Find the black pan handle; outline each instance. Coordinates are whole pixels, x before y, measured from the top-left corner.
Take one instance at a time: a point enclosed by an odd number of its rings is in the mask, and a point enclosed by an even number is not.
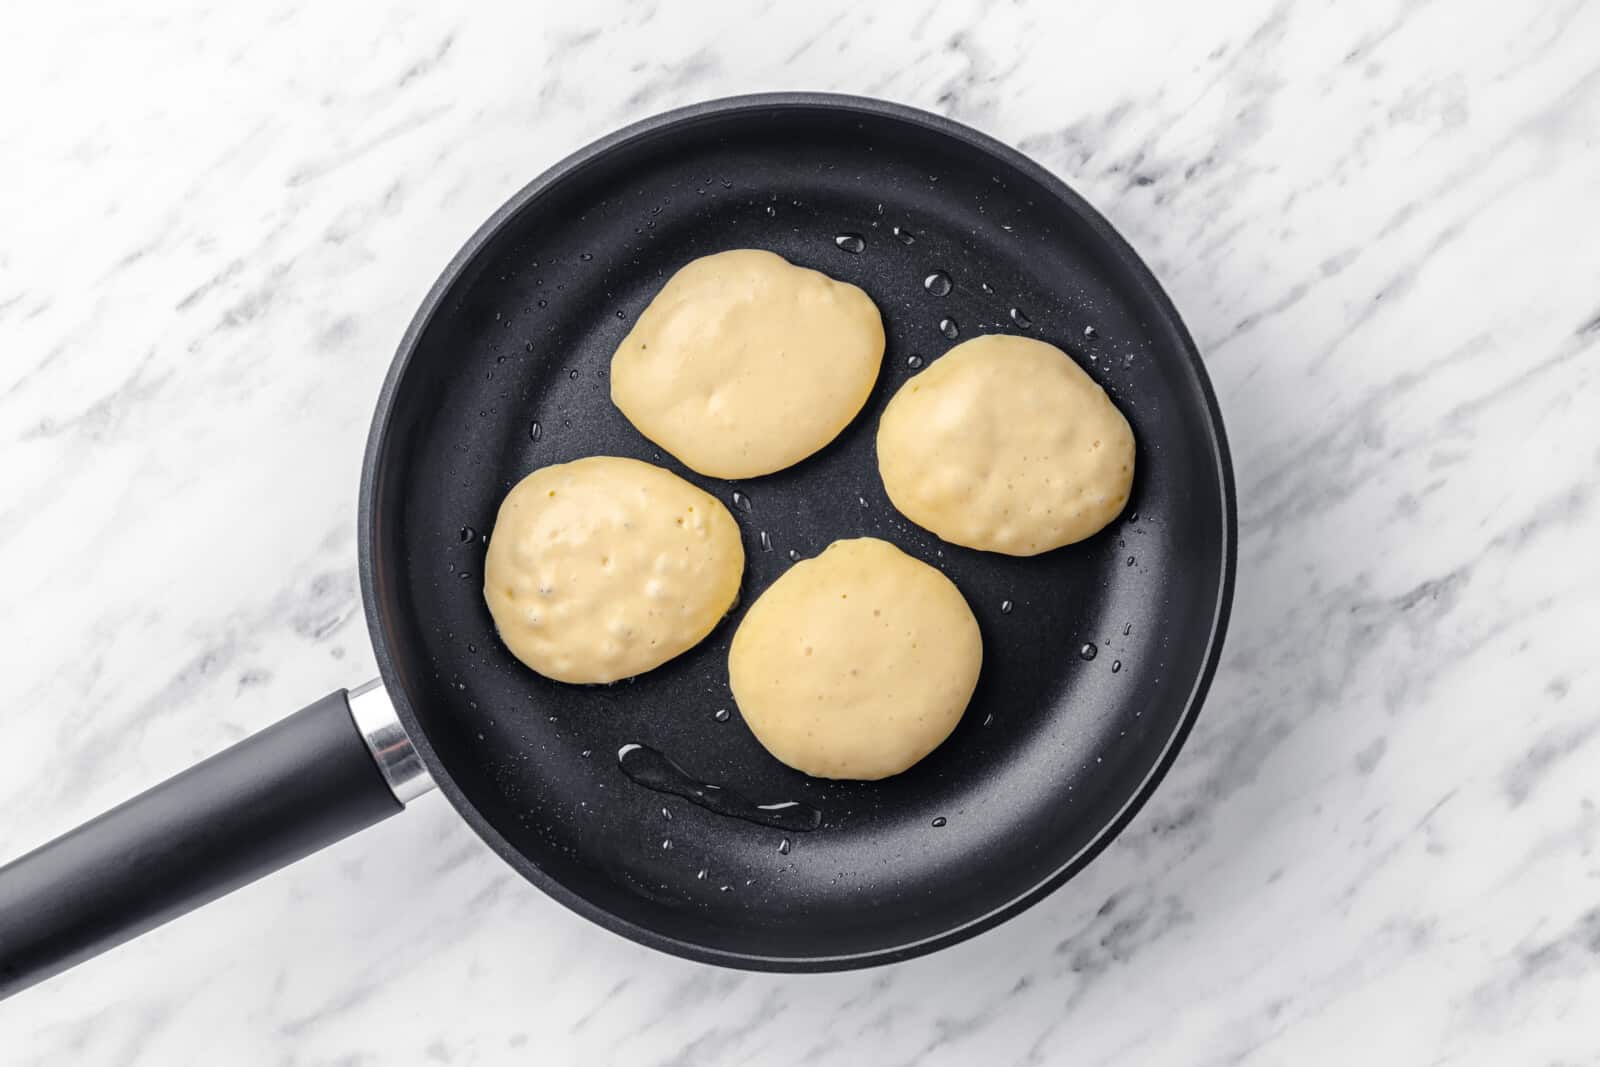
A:
[[[405,801],[432,785],[381,688],[375,683],[351,693],[339,690],[5,866],[0,868],[0,998],[6,997],[396,813]]]

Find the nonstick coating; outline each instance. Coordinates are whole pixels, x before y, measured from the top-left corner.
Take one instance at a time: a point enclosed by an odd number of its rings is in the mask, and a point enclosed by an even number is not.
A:
[[[364,595],[380,665],[404,722],[443,790],[490,845],[538,887],[622,935],[689,958],[769,970],[837,969],[905,958],[973,934],[1032,903],[1085,864],[1132,815],[1171,760],[1196,713],[1217,657],[1231,593],[1234,543],[1233,489],[1219,415],[1191,341],[1154,279],[1103,219],[1042,169],[999,143],[938,117],[874,101],[812,94],[716,101],[649,120],[587,148],[534,182],[484,226],[446,271],[406,334],[380,401],[364,470],[360,525]],[[516,662],[497,639],[481,593],[484,541],[505,491],[533,468],[599,453],[656,461],[731,504],[736,487],[751,507],[735,508],[748,558],[741,606],[697,648],[635,681],[599,688],[547,682]],[[726,651],[745,607],[799,556],[814,556],[834,539],[876,535],[945,570],[967,597],[981,625],[986,655],[978,692],[953,736],[908,773],[876,783],[813,781],[768,757],[740,719],[727,686]],[[778,475],[736,483],[696,476],[639,435],[608,400],[611,352],[667,277],[694,257],[740,247],[763,248],[863,287],[881,307],[889,340],[881,376],[863,413],[823,452]],[[961,336],[1021,332],[1065,347],[1125,411],[1138,437],[1137,483],[1125,516],[1091,540],[1028,560],[946,546],[893,511],[878,478],[872,438],[891,393],[955,344],[940,329],[948,318]],[[635,785],[620,773],[615,753],[628,742],[656,746],[696,775],[763,801],[802,800],[825,812],[820,830],[792,834],[724,817]],[[938,297],[923,282],[934,271],[948,272],[955,289]],[[860,234],[866,249],[852,255],[835,244],[838,234]]]

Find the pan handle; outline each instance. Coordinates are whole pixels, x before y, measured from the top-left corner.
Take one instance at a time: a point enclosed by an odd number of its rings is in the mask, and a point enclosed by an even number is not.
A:
[[[433,784],[378,681],[352,691],[338,690],[0,869],[0,999],[10,995],[396,813]]]

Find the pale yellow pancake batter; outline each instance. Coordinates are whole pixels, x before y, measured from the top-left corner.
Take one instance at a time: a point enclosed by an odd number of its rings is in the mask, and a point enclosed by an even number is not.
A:
[[[487,550],[484,595],[503,642],[520,661],[547,678],[571,683],[605,683],[649,671],[699,643],[735,603],[745,558],[736,521],[718,500],[666,470],[630,458],[592,457],[536,470],[516,485],[502,502]]]
[[[708,476],[735,479],[764,475],[786,468],[824,447],[853,419],[865,402],[880,370],[885,340],[879,309],[861,289],[759,250],[734,250],[696,259],[678,271],[652,301],[612,357],[611,388],[613,402],[641,433],[692,469]]]
[[[1119,514],[1130,497],[1135,461],[1134,435],[1126,419],[1101,388],[1067,354],[1052,345],[1025,337],[990,335],[963,342],[902,386],[886,407],[877,432],[879,471],[891,502],[908,518],[950,543],[1017,556],[1036,555],[1092,536]]]
[[[781,762],[815,777],[872,780],[900,773],[927,755],[953,731],[973,694],[982,661],[982,641],[975,618],[959,590],[943,573],[876,538],[836,541],[817,557],[799,562],[776,581],[752,605],[734,637],[728,662],[732,691],[745,720],[762,745]]]

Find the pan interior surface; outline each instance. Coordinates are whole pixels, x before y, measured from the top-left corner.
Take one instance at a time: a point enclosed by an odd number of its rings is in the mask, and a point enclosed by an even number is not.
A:
[[[816,969],[886,962],[965,936],[1029,903],[1077,868],[1124,822],[1181,742],[1215,661],[1231,583],[1231,487],[1215,408],[1186,334],[1147,272],[1095,214],[1020,158],[943,121],[889,106],[806,98],[711,105],[633,129],[562,165],[528,189],[474,239],[419,314],[381,401],[362,494],[363,579],[378,658],[407,725],[449,796],[504,858],[561,901],[636,940],[695,958],[750,967]],[[549,683],[515,661],[497,639],[482,594],[484,542],[506,490],[534,468],[600,453],[659,462],[727,502],[741,526],[748,562],[740,606],[700,646],[633,682],[590,688]],[[965,594],[982,628],[985,658],[977,693],[954,735],[910,772],[875,783],[812,780],[770,758],[740,721],[727,684],[728,644],[745,607],[798,557],[853,536],[878,536],[941,568]],[[744,246],[769,250],[863,288],[882,309],[888,341],[882,373],[865,409],[829,447],[787,471],[738,484],[694,475],[639,435],[608,400],[611,352],[664,281],[693,257]],[[1068,350],[1124,410],[1139,440],[1134,496],[1122,518],[1088,541],[1027,560],[947,546],[892,510],[878,478],[873,440],[879,415],[894,390],[961,340],[989,332],[1023,332]],[[616,753],[630,743],[659,749],[695,776],[762,802],[799,801],[824,813],[819,829],[797,833],[730,818],[637,785],[621,772]]]

